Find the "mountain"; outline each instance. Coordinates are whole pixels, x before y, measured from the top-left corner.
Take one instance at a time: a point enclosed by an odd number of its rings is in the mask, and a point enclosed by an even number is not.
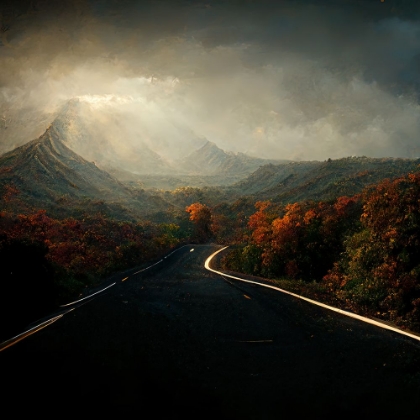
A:
[[[94,161],[97,165],[106,170],[123,170],[139,174],[153,174],[172,173],[174,170],[169,163],[153,150],[140,138],[136,137],[136,142],[131,141],[133,136],[128,133],[121,114],[115,109],[104,108],[98,111],[88,103],[75,98],[66,103],[56,117],[52,124],[59,135],[62,142],[74,151],[89,161]]]
[[[270,163],[280,164],[286,160],[269,160],[223,150],[214,143],[197,136],[187,127],[173,123],[159,134],[159,130],[154,132],[149,121],[146,125],[147,114],[137,115],[132,108],[108,104],[104,98],[98,98],[99,105],[86,99],[73,98],[64,104],[56,116],[51,125],[62,143],[76,153],[112,175],[127,185],[163,189],[185,185],[193,186],[220,185],[230,185],[249,175],[263,165]],[[133,108],[138,112],[143,108]],[[162,156],[172,156],[171,160]],[[185,156],[187,150],[192,152]],[[175,152],[178,145],[179,150]]]
[[[253,157],[247,155],[243,153],[228,152],[221,149],[213,142],[207,141],[202,147],[194,151],[184,158],[176,161],[176,167],[188,174],[207,175],[218,175],[239,177],[243,177],[249,175],[263,165],[270,163],[277,163],[288,162],[284,160],[272,160]]]
[[[232,196],[252,196],[256,200],[262,200],[271,199],[276,202],[287,203],[310,199],[315,200],[326,200],[346,195],[350,196],[361,192],[366,186],[377,183],[387,178],[392,179],[420,169],[420,159],[394,158],[345,157],[341,159],[322,161],[306,161],[275,165],[271,164],[263,166],[246,178],[227,189]]]
[[[130,189],[91,162],[86,160],[66,146],[62,140],[60,132],[53,123],[41,137],[0,156],[0,191],[9,191],[11,187],[17,196],[14,204],[21,208],[41,208],[49,210],[61,215],[78,214],[90,209],[98,211],[104,211],[110,215],[124,219],[135,219],[147,213],[159,211],[167,207],[167,203],[140,190]],[[5,200],[3,207],[7,206],[7,200]]]
[[[263,165],[273,162],[277,164],[281,162],[288,162],[281,160],[271,160],[252,157],[242,153],[235,153],[223,150],[214,143],[206,140],[205,144],[185,157],[172,162],[172,170],[168,173],[156,173],[140,174],[131,172],[127,170],[107,167],[107,171],[126,185],[139,187],[147,189],[170,190],[187,186],[203,188],[206,187],[229,186],[241,180]]]

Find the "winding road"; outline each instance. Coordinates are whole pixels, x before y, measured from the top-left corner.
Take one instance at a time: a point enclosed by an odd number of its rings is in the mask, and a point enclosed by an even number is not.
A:
[[[241,282],[206,269],[204,265],[209,256],[223,247],[215,245],[194,245],[182,247],[151,266],[115,276],[99,290],[63,307],[43,324],[3,345],[0,354],[0,368],[2,383],[1,404],[4,411],[24,414],[63,415],[134,414],[144,418],[184,419],[206,417],[224,419],[276,419],[304,415],[314,418],[379,415],[405,417],[417,416],[420,408],[420,342],[416,339],[347,316],[287,294],[251,283]],[[217,267],[222,250],[209,265]]]

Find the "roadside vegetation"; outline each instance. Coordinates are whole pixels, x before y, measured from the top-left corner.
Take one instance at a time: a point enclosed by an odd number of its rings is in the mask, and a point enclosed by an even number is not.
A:
[[[94,287],[106,278],[117,272],[141,265],[159,257],[174,248],[186,239],[183,235],[187,234],[188,230],[181,231],[179,226],[173,223],[129,222],[116,221],[101,214],[94,214],[81,219],[70,218],[58,219],[48,216],[44,209],[31,214],[0,213],[0,283],[2,291],[0,295],[0,318],[8,322],[1,322],[0,339],[5,338],[22,329],[29,323],[50,313],[60,305],[76,299],[89,287]]]
[[[82,219],[66,218],[61,220],[53,218],[47,215],[45,210],[40,210],[33,214],[25,215],[15,215],[3,212],[0,215],[0,252],[7,254],[10,249],[24,249],[28,247],[35,249],[42,249],[46,262],[56,269],[60,275],[57,281],[57,299],[61,301],[75,296],[83,287],[94,284],[113,273],[127,268],[136,266],[156,258],[163,253],[173,248],[184,239],[178,225],[171,223],[154,224],[149,222],[121,222],[96,214]],[[27,265],[23,257],[17,257],[16,265]]]
[[[392,181],[388,180],[367,188],[360,194],[350,197],[342,197],[326,202],[309,201],[279,206],[266,201],[255,203],[256,211],[248,219],[247,227],[243,231],[242,239],[224,258],[222,264],[225,269],[273,279],[289,290],[310,297],[316,298],[347,310],[384,320],[404,329],[420,332],[420,173],[412,173]]]
[[[220,202],[214,205],[192,200],[181,210],[164,212],[150,220],[136,221],[120,221],[100,212],[92,213],[86,212],[78,218],[52,216],[45,210],[29,210],[23,214],[13,213],[8,205],[0,214],[0,248],[2,297],[0,303],[3,320],[12,308],[25,307],[33,318],[81,295],[85,288],[95,286],[114,273],[144,264],[155,259],[185,242],[205,243],[212,242],[231,246],[221,261],[223,269],[265,278],[290,291],[354,312],[383,320],[404,329],[420,333],[420,171],[368,186],[359,194],[322,201],[309,200],[286,204],[268,200],[255,202],[249,197],[242,197],[232,203]],[[19,201],[19,191],[4,189],[1,202]],[[31,307],[36,300],[41,307]]]

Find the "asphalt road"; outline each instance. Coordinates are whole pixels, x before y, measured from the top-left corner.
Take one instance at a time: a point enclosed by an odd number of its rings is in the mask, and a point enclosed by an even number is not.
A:
[[[74,305],[74,309],[49,326],[0,352],[1,398],[2,412],[49,416],[87,415],[135,415],[139,418],[187,419],[191,418],[248,419],[278,419],[301,415],[317,418],[335,418],[343,415],[417,418],[420,407],[420,342],[344,316],[272,290],[249,284],[230,282],[204,269],[204,262],[209,255],[220,247],[211,245],[191,245],[181,249],[148,270],[135,274],[126,273],[108,280],[117,284],[92,298]]]

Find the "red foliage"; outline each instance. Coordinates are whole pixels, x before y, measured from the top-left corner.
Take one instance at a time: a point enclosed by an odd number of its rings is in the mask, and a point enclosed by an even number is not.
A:
[[[8,203],[12,200],[13,197],[17,196],[20,192],[14,185],[5,185],[2,197],[3,200]]]
[[[250,217],[248,225],[252,231],[252,239],[253,243],[263,249],[261,256],[262,267],[266,267],[268,273],[278,276],[284,275],[294,278],[300,277],[305,279],[320,280],[332,266],[339,253],[343,248],[343,237],[352,227],[359,214],[358,198],[341,197],[334,203],[317,202],[295,203],[286,205],[279,216],[270,211],[270,202],[260,202],[256,204],[257,212]]]
[[[137,224],[125,222],[118,222],[99,215],[81,220],[70,218],[62,220],[53,219],[47,215],[45,210],[40,210],[35,213],[26,215],[22,214],[14,216],[3,211],[0,218],[0,247],[3,241],[17,240],[29,243],[42,243],[49,249],[45,258],[77,277],[95,276],[99,278],[113,270],[136,265],[142,262],[155,257],[157,253],[164,249],[170,249],[179,241],[168,230],[152,224]],[[174,225],[169,227],[173,230],[178,226]]]

